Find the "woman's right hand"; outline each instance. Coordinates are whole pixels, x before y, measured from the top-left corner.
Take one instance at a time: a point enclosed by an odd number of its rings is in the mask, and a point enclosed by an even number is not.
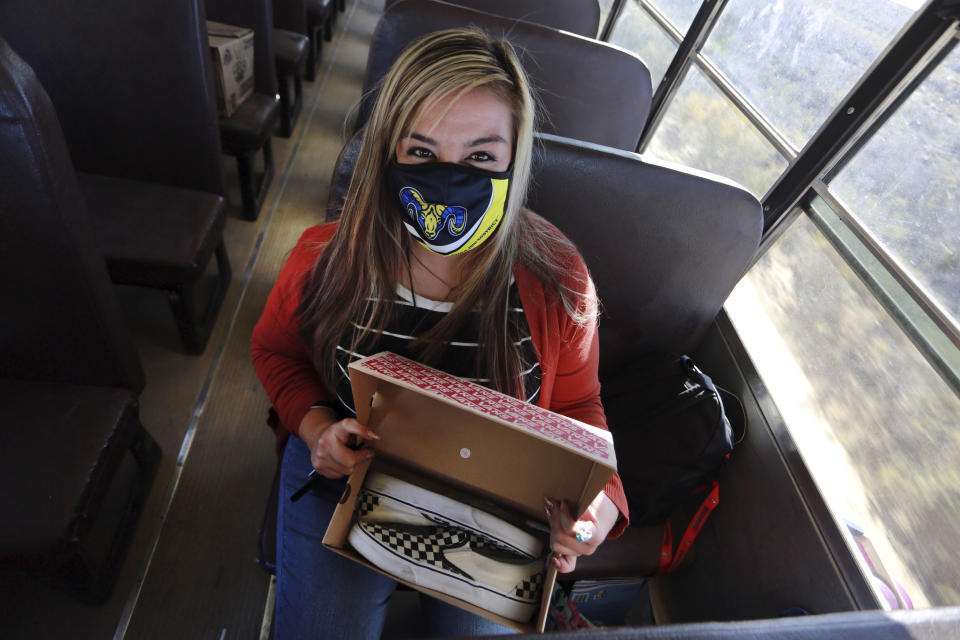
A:
[[[351,474],[357,464],[373,457],[374,452],[366,448],[352,449],[347,445],[354,441],[359,442],[381,439],[376,433],[352,418],[348,418],[338,421],[331,410],[324,408],[316,408],[308,411],[301,422],[299,432],[301,438],[310,449],[312,466],[319,473],[325,477],[333,479]]]

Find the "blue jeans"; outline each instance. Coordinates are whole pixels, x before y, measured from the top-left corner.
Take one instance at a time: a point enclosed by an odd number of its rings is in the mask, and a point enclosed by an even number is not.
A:
[[[275,640],[297,640],[311,638],[374,640],[380,637],[391,596],[397,585],[395,581],[322,547],[322,539],[343,486],[343,481],[328,481],[293,504],[288,498],[303,484],[312,468],[307,447],[298,437],[291,437],[286,445],[282,463],[277,535]],[[450,637],[507,634],[511,630],[421,593],[420,606],[426,632],[430,637]]]

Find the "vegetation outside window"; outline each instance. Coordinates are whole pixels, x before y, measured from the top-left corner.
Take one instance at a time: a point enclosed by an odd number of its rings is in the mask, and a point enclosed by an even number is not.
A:
[[[772,2],[754,2],[747,0],[729,0],[718,23],[704,46],[703,53],[797,149],[801,148],[850,89],[911,17],[921,2],[917,0],[862,0],[838,1],[796,0]]]
[[[685,34],[692,22],[701,4],[701,0],[651,0],[650,3],[658,10],[668,18],[671,23],[681,34]],[[632,3],[628,0],[628,5]]]
[[[960,520],[960,431],[957,427],[960,401],[806,216],[801,216],[742,280],[725,307],[776,404],[806,464],[838,521],[855,523],[871,539],[889,573],[917,607],[960,604],[956,578],[960,573]]]
[[[742,184],[758,197],[762,196],[786,167],[787,162],[746,118],[696,67],[691,67],[644,151],[651,156],[672,161],[728,177]]]
[[[857,221],[875,235],[883,247],[911,277],[922,284],[956,324],[960,324],[960,48],[955,48],[829,184],[831,190],[844,204]]]
[[[610,38],[611,43],[625,48],[638,54],[647,66],[651,74],[652,87],[655,92],[678,47],[678,43],[652,19],[647,12],[631,1],[625,4]]]

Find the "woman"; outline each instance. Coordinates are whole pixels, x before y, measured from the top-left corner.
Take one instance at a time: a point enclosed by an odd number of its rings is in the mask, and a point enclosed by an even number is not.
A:
[[[362,147],[338,224],[313,227],[304,233],[281,272],[253,336],[253,361],[282,425],[293,434],[284,450],[278,531],[276,637],[281,638],[321,634],[331,637],[378,637],[395,582],[324,549],[320,542],[346,475],[373,453],[347,444],[377,439],[376,434],[355,420],[346,368],[351,360],[387,349],[594,425],[605,427],[597,376],[596,299],[585,265],[571,243],[543,219],[522,208],[530,173],[534,109],[529,84],[510,45],[475,30],[452,30],[428,35],[405,50],[385,78],[363,135]],[[605,538],[619,535],[627,523],[627,506],[617,476],[577,520],[566,505],[544,498],[555,562],[561,572],[573,571],[578,555],[591,554]],[[423,597],[424,619],[432,634],[449,636],[500,633],[504,628],[430,598]],[[312,469],[324,477],[326,483],[298,502],[288,500]]]

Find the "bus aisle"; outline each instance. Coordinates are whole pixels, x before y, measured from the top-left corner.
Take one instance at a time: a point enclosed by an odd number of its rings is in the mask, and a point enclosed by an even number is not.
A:
[[[338,15],[332,42],[325,42],[315,81],[303,83],[303,106],[291,138],[273,137],[275,176],[257,221],[242,219],[236,164],[224,155],[228,210],[225,237],[233,268],[233,279],[203,355],[185,354],[161,292],[117,286],[120,302],[142,358],[148,384],[140,397],[140,419],[164,450],[159,470],[110,599],[101,605],[89,604],[31,579],[3,575],[3,618],[15,624],[4,626],[5,637],[44,638],[247,638],[259,636],[270,578],[256,563],[257,539],[276,461],[272,434],[265,424],[268,402],[250,364],[249,345],[251,332],[282,263],[304,228],[324,221],[330,175],[348,130],[344,123],[359,98],[369,42],[383,5],[382,0],[354,0]]]

